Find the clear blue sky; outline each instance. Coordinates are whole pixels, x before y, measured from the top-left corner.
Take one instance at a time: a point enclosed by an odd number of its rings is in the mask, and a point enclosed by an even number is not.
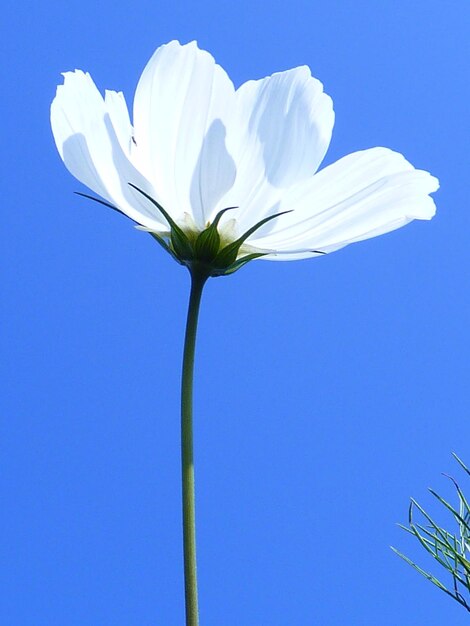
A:
[[[470,463],[469,360],[469,266],[470,212],[468,196],[469,98],[468,78],[470,7],[467,1],[355,2],[291,0],[287,2],[97,2],[75,1],[8,4],[2,10],[2,262],[3,391],[0,451],[2,572],[0,622],[9,626],[180,626],[183,622],[178,413],[179,373],[189,276],[148,237],[116,214],[72,195],[83,188],[69,175],[57,155],[49,127],[49,107],[62,71],[78,68],[89,71],[100,88],[123,90],[129,103],[142,68],[156,47],[172,39],[196,40],[224,66],[236,83],[307,63],[335,101],[336,125],[325,165],[354,150],[381,145],[403,152],[413,164],[441,178],[436,217],[321,258],[293,263],[254,262],[234,276],[209,282],[202,308],[196,382],[196,454],[201,626],[435,626],[468,624],[468,613],[401,562],[387,547],[393,543],[426,566],[430,561],[394,523],[405,520],[411,494],[433,510],[427,485],[448,493],[441,471],[458,474],[451,450]]]

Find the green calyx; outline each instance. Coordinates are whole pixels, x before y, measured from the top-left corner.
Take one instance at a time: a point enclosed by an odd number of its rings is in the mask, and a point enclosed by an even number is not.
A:
[[[184,231],[158,202],[145,192],[129,182],[129,185],[149,200],[165,218],[170,228],[170,234],[167,239],[156,233],[151,233],[155,240],[181,264],[187,266],[191,272],[196,271],[207,276],[220,276],[232,274],[252,260],[268,254],[264,252],[247,253],[243,256],[239,256],[240,250],[246,239],[267,222],[291,211],[286,211],[269,216],[265,218],[252,227],[236,240],[227,244],[222,239],[218,230],[218,225],[224,213],[238,207],[229,207],[220,211],[212,222],[202,231],[198,233]]]

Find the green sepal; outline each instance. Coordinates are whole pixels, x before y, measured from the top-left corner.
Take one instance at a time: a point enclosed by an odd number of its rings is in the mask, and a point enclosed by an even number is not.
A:
[[[219,223],[221,218],[225,212],[238,208],[240,208],[236,206],[232,206],[234,207],[228,207],[218,212],[214,220],[210,226],[213,227],[217,227]]]
[[[181,261],[176,255],[172,249],[168,244],[161,236],[154,232],[149,232],[150,235],[158,242],[161,247],[173,257],[177,262],[181,264]]]
[[[213,261],[219,251],[221,239],[217,228],[221,218],[225,212],[239,207],[229,207],[220,211],[216,216],[211,224],[203,231],[197,237],[194,248],[195,250],[195,257],[203,261],[208,262]]]
[[[171,229],[171,241],[172,247],[176,255],[181,259],[192,259],[194,253],[192,245],[189,239],[182,229],[178,225],[169,214],[155,199],[132,183],[128,183],[130,187],[131,187],[140,193],[145,197],[157,208],[167,221]]]
[[[213,262],[213,265],[217,268],[226,268],[232,265],[236,261],[238,254],[240,248],[247,238],[267,222],[284,214],[292,212],[293,211],[285,211],[269,216],[265,218],[249,229],[240,237],[235,241],[223,248],[216,257]]]
[[[129,219],[132,219],[117,207],[99,198],[80,192],[73,192],[77,195],[93,201],[98,203],[111,209],[123,215]],[[135,223],[135,220],[131,220],[134,221]]]
[[[252,253],[237,260],[225,270],[224,275],[228,275],[234,273],[240,269],[250,261],[260,257],[264,256],[269,253]]]
[[[172,249],[179,259],[184,260],[189,260],[193,259],[194,255],[194,251],[193,246],[191,242],[185,233],[178,226],[178,230],[175,230],[172,226],[170,237]]]
[[[137,191],[149,200],[159,211],[165,218],[172,229],[179,231],[184,234],[182,230],[176,223],[169,214],[157,201],[144,191],[132,183],[128,183],[128,185]]]
[[[195,244],[195,257],[206,262],[211,262],[216,256],[220,247],[220,236],[214,224],[212,224],[206,229],[198,234]]]

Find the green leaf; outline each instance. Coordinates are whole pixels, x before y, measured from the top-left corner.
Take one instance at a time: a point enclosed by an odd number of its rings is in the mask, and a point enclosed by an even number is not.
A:
[[[430,493],[449,510],[460,523],[466,527],[466,529],[470,531],[470,528],[467,523],[455,509],[443,498],[432,489],[429,489]]]
[[[457,530],[454,534],[439,526],[432,518],[415,500],[411,499],[409,511],[409,527],[399,526],[414,536],[424,548],[451,576],[453,587],[453,592],[448,589],[437,579],[432,575],[418,567],[415,563],[393,548],[396,553],[424,576],[455,599],[470,612],[470,606],[462,594],[460,589],[470,592],[470,560],[467,556],[470,536],[470,508],[469,503],[457,482],[450,476],[445,475],[453,482],[457,492],[459,504],[459,510],[431,488],[429,491],[445,509],[451,513],[457,525]],[[465,465],[454,453],[454,456],[466,473],[470,475],[470,472]],[[426,520],[422,523],[413,522],[418,513]]]
[[[430,573],[425,571],[410,559],[402,553],[392,546],[391,545],[391,549],[401,558],[427,579],[431,581],[434,584],[440,589],[452,597],[457,599],[455,595],[445,587],[446,586]]]
[[[451,476],[447,474],[443,474],[450,480],[451,480],[455,487],[459,496],[461,507],[462,509],[462,505],[467,511],[467,515],[469,514],[470,508],[469,504],[467,500],[455,479]],[[468,525],[466,521],[463,522],[467,529],[468,530],[470,530],[470,526]],[[461,509],[460,515],[462,516],[462,511]]]
[[[452,453],[453,456],[464,470],[469,476],[470,474],[470,470],[464,463],[457,455],[456,453]]]

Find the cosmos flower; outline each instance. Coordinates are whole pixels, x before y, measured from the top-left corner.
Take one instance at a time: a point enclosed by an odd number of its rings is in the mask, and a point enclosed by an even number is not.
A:
[[[79,70],[65,73],[51,108],[51,125],[58,150],[68,170],[99,197],[82,194],[123,213],[151,235],[180,263],[190,269],[191,281],[182,370],[181,406],[182,513],[186,619],[187,626],[199,625],[196,555],[192,388],[198,316],[204,284],[209,277],[231,274],[253,259],[292,260],[327,254],[351,243],[392,231],[415,219],[431,219],[436,209],[430,194],[438,189],[438,181],[427,172],[415,169],[401,154],[381,147],[355,152],[318,171],[330,142],[334,120],[332,102],[306,65],[262,79],[247,82],[237,89],[208,52],[199,50],[195,42],[183,46],[174,41],[157,49],[145,68],[135,93],[132,124],[123,94],[107,90],[103,98],[89,75]]]
[[[144,70],[135,93],[132,123],[122,92],[106,91],[103,99],[89,74],[80,71],[66,72],[51,107],[51,124],[57,148],[68,170],[98,196],[136,222],[140,229],[149,231],[178,261],[189,266],[197,259],[210,265],[212,276],[232,272],[251,259],[294,260],[332,252],[352,243],[392,231],[415,219],[431,219],[436,209],[430,194],[438,189],[438,180],[425,171],[415,169],[400,153],[381,147],[355,152],[318,171],[330,142],[334,121],[332,101],[305,65],[258,80],[250,80],[236,89],[228,76],[208,52],[199,49],[195,42],[185,45],[173,41],[157,49]]]

